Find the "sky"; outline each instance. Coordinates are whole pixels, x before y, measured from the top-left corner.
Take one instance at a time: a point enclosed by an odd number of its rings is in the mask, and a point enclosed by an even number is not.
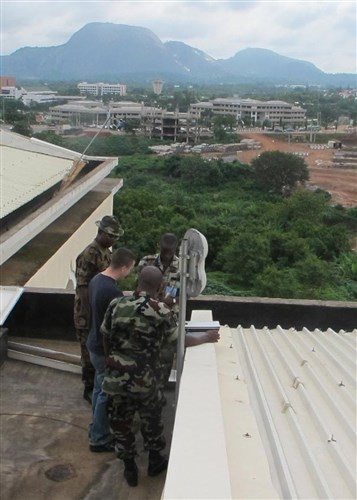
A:
[[[327,73],[356,73],[356,21],[356,0],[216,0],[51,0],[0,0],[1,29],[0,50],[1,55],[7,55],[22,47],[44,47],[62,45],[77,31],[87,24],[93,22],[108,22],[149,28],[163,43],[170,40],[179,41],[201,50],[216,59],[232,57],[239,51],[249,47],[270,49],[282,55],[310,62]]]

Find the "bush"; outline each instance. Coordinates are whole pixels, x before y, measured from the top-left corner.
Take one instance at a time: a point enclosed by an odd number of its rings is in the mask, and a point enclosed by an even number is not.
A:
[[[303,183],[310,178],[306,162],[301,158],[289,153],[283,153],[279,151],[269,151],[263,153],[258,157],[253,160],[252,165],[255,171],[255,178],[258,185],[261,189],[272,193],[279,194],[290,195],[298,183]]]

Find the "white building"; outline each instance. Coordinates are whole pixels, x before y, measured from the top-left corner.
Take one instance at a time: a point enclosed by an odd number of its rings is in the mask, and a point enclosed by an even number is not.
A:
[[[78,87],[80,91],[81,95],[92,95],[99,96],[111,94],[125,96],[127,91],[127,86],[122,84],[114,84],[98,82],[96,83],[91,83],[83,82],[78,84]]]
[[[56,102],[58,100],[57,91],[27,91],[22,88],[22,95],[21,99],[24,105],[28,106],[32,103],[43,104],[48,104]]]
[[[206,109],[211,109],[214,115],[234,115],[238,121],[248,117],[253,122],[268,120],[273,124],[289,124],[300,123],[304,121],[306,116],[306,110],[302,108],[280,100],[262,101],[252,99],[230,98],[217,98],[210,102],[191,104],[190,108],[192,113],[199,113]]]
[[[18,89],[14,86],[2,86],[0,89],[0,97],[7,99],[16,100],[20,98],[22,94],[22,91]]]

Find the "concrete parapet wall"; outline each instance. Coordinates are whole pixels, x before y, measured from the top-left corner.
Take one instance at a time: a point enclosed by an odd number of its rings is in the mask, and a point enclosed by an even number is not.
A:
[[[253,297],[248,298],[221,296],[216,296],[202,296],[189,300],[187,306],[187,320],[191,317],[192,310],[212,310],[214,320],[234,328],[240,325],[247,327],[253,325],[258,328],[265,326],[273,328],[279,325],[285,328],[293,327],[301,330],[304,326],[310,329],[318,328],[323,330],[331,328],[337,331],[342,329],[350,331],[357,327],[357,304],[350,302],[341,302],[276,299]],[[8,329],[9,337],[14,336],[40,337],[67,340],[75,339],[73,320],[73,307],[74,291],[50,289],[26,289],[4,325]]]
[[[208,309],[212,310],[213,319],[234,328],[238,325],[245,327],[253,325],[258,328],[265,326],[273,328],[279,325],[285,328],[292,328],[301,329],[305,326],[310,329],[318,328],[323,329],[331,328],[337,330],[352,330],[357,327],[357,303],[332,301],[318,301],[252,297],[247,298],[239,297],[215,296],[202,296],[189,300],[187,307],[188,318],[193,309]]]

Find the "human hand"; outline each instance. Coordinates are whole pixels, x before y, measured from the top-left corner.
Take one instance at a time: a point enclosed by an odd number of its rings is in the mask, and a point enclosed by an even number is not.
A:
[[[173,296],[168,294],[169,295],[166,295],[164,299],[164,303],[170,307],[171,307],[177,304],[178,303],[178,299],[174,297]]]
[[[218,342],[218,341],[220,338],[219,330],[218,329],[216,330],[206,330],[205,335],[206,333],[207,342]]]

